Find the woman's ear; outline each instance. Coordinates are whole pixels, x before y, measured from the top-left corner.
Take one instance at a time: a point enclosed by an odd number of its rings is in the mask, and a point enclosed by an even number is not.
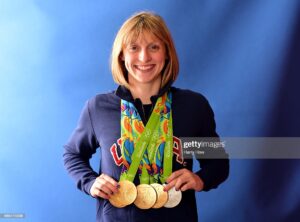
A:
[[[119,56],[119,58],[123,61],[125,61],[124,55],[122,51]]]

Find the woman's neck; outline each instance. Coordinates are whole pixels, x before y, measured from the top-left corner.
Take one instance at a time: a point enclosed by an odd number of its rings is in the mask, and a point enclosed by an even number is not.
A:
[[[159,93],[160,85],[161,85],[160,82],[155,82],[157,83],[147,84],[141,84],[131,85],[130,87],[130,91],[134,99],[139,98],[142,102],[144,104],[151,104],[151,96],[156,95]]]

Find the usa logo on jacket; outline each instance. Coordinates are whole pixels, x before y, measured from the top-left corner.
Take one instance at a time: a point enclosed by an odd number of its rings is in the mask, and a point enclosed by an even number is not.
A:
[[[115,143],[111,146],[110,151],[114,160],[114,161],[117,166],[121,166],[123,163],[123,158],[121,154],[121,138],[119,138],[116,143]],[[180,139],[174,136],[173,137],[173,154],[176,155],[176,160],[179,164],[183,164],[184,160],[183,161],[182,143]]]

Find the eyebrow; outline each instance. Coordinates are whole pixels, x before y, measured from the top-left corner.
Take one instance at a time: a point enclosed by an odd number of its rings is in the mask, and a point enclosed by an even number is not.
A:
[[[146,45],[157,44],[163,44],[163,43],[158,41],[155,41],[151,42],[148,44]],[[132,42],[130,43],[129,43],[125,46],[127,47],[133,45],[140,45],[136,42]]]

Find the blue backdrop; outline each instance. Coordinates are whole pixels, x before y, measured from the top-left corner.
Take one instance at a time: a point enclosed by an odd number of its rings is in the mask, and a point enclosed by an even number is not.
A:
[[[67,221],[95,221],[95,201],[77,190],[74,183],[64,170],[62,159],[63,146],[76,124],[81,110],[86,100],[99,92],[105,92],[115,88],[109,68],[110,51],[114,37],[122,22],[134,12],[142,10],[151,10],[163,15],[173,35],[180,60],[180,76],[175,85],[184,88],[188,88],[203,93],[209,100],[214,110],[219,134],[223,136],[275,136],[296,137],[300,136],[300,107],[298,98],[300,94],[300,0],[196,0],[192,1],[158,0],[87,1],[31,0],[0,0],[0,185],[0,213],[22,213],[26,215],[24,221],[40,222]],[[291,222],[300,220],[300,161],[296,159],[292,160],[246,160],[236,159],[231,161],[231,170],[229,179],[217,189],[206,193],[202,192],[197,195],[199,216],[202,222],[209,221],[238,222],[243,221],[284,221]],[[92,160],[93,167],[98,171],[99,152]]]

